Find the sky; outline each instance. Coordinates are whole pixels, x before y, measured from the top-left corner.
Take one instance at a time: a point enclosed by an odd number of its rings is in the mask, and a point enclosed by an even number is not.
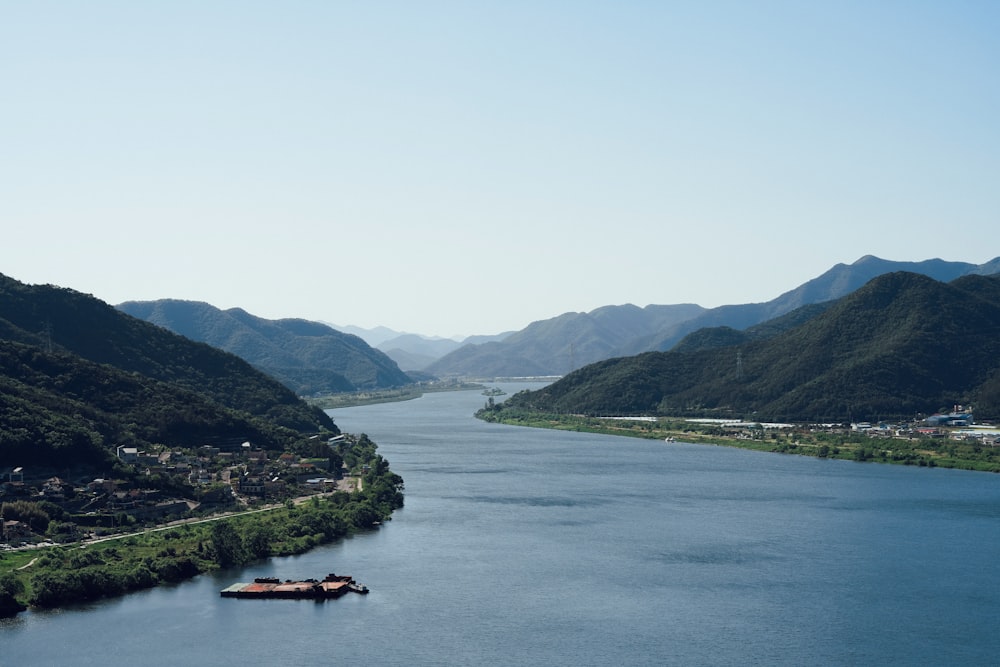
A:
[[[500,333],[569,312],[627,303],[720,305],[767,301],[839,264],[870,254],[899,262],[938,258],[980,264],[1000,255],[1000,5],[993,1],[607,1],[405,2],[133,0],[72,2],[0,0],[0,273],[25,283],[65,286],[115,304],[128,300],[187,299],[274,319],[290,317],[440,336]]]

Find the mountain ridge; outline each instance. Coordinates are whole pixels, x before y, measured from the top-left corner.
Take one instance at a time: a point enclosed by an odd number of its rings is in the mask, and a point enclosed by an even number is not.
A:
[[[727,346],[694,347],[689,351],[656,351],[598,362],[573,373],[543,389],[509,398],[506,404],[535,410],[587,414],[643,414],[721,416],[776,421],[834,421],[912,416],[960,404],[973,404],[981,417],[1000,417],[1000,296],[1000,277],[968,274],[947,284],[910,271],[883,274],[799,324],[756,340],[742,340]]]
[[[851,264],[837,264],[818,276],[766,302],[729,305],[708,309],[695,304],[636,306],[632,304],[600,307],[589,313],[568,313],[536,322],[504,339],[500,344],[474,349],[463,346],[431,364],[425,370],[443,376],[476,376],[563,375],[579,367],[604,359],[672,349],[687,335],[705,327],[726,326],[736,330],[742,330],[788,313],[804,305],[838,299],[857,289],[876,276],[901,270],[923,274],[945,282],[967,274],[988,275],[1000,272],[1000,256],[981,265],[935,259],[912,262],[897,262],[866,254]],[[683,306],[690,308],[687,314],[673,309]]]
[[[119,310],[190,338],[233,353],[276,378],[300,395],[307,395],[391,388],[409,384],[413,381],[384,353],[370,346],[358,336],[341,332],[324,323],[295,318],[272,320],[257,317],[240,308],[223,310],[204,302],[163,299],[155,301],[130,301],[117,305]]]
[[[289,389],[236,356],[183,337],[126,314],[89,295],[50,285],[27,285],[0,274],[0,424],[0,465],[49,464],[54,462],[110,465],[114,446],[144,446],[159,443],[193,446],[214,442],[252,440],[264,445],[286,443],[300,432],[340,432],[327,414],[304,403]]]

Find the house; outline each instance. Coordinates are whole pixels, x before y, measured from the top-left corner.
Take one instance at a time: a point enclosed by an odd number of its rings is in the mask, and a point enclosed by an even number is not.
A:
[[[192,469],[188,477],[190,483],[194,484],[203,485],[211,484],[214,480],[214,473],[204,468],[197,469]]]
[[[270,496],[280,495],[284,493],[286,489],[286,485],[284,481],[277,477],[265,481],[265,493]]]
[[[220,453],[220,448],[205,444],[199,448],[199,453],[204,456],[211,458],[217,457]]]
[[[119,459],[126,463],[135,463],[138,459],[138,449],[134,447],[129,447],[119,446],[117,449],[117,455]]]
[[[156,466],[159,462],[159,456],[156,454],[152,454],[145,452],[137,452],[137,463],[141,465],[152,466]]]
[[[239,477],[238,492],[247,495],[251,495],[264,496],[266,488],[264,479],[259,477],[246,474]]]
[[[97,493],[101,492],[108,493],[112,493],[117,489],[117,485],[114,480],[102,478],[97,478],[87,484],[86,490]]]
[[[54,502],[60,502],[66,499],[67,493],[72,491],[72,487],[64,481],[56,476],[47,480],[43,485],[41,492],[45,499]]]
[[[31,535],[31,531],[27,523],[15,520],[8,520],[0,522],[0,527],[2,527],[2,531],[0,531],[0,539],[7,541],[28,537]]]

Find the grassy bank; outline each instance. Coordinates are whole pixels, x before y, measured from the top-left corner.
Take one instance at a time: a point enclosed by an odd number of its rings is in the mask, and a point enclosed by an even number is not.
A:
[[[169,582],[178,582],[211,570],[243,565],[273,556],[293,555],[339,539],[357,530],[369,528],[390,518],[392,511],[402,506],[402,479],[390,471],[385,460],[376,455],[369,462],[369,469],[362,479],[362,490],[349,493],[341,491],[325,496],[315,496],[300,504],[287,501],[284,505],[265,511],[248,512],[229,517],[147,531],[115,539],[91,543],[75,543],[32,550],[0,553],[0,611],[16,612],[19,604],[48,608],[119,595]]]
[[[421,397],[426,393],[473,390],[484,388],[480,383],[456,382],[442,382],[424,383],[399,388],[371,391],[351,392],[308,398],[307,402],[325,410],[374,404],[412,400]]]
[[[758,451],[802,455],[826,458],[933,467],[941,467],[993,472],[1000,472],[1000,448],[942,438],[884,438],[853,432],[816,430],[806,427],[777,430],[751,428],[738,435],[727,433],[723,426],[690,422],[680,418],[660,418],[654,421],[612,419],[572,415],[538,413],[499,406],[497,408],[480,410],[476,416],[487,421],[512,425],[565,430],[661,440],[673,439],[679,442],[735,447]]]

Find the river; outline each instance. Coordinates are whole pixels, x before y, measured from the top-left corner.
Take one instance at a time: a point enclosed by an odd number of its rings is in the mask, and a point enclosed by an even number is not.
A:
[[[274,665],[359,664],[382,665],[850,665],[995,664],[1000,653],[1000,476],[983,473],[822,460],[725,448],[513,427],[479,422],[471,414],[486,401],[478,392],[429,394],[417,400],[330,411],[343,431],[368,434],[406,482],[406,505],[383,527],[297,557],[273,559],[246,569],[205,575],[191,582],[54,612],[30,612],[0,622],[0,665]],[[255,576],[320,577],[329,572],[351,574],[372,591],[322,603],[221,599],[219,589]]]

